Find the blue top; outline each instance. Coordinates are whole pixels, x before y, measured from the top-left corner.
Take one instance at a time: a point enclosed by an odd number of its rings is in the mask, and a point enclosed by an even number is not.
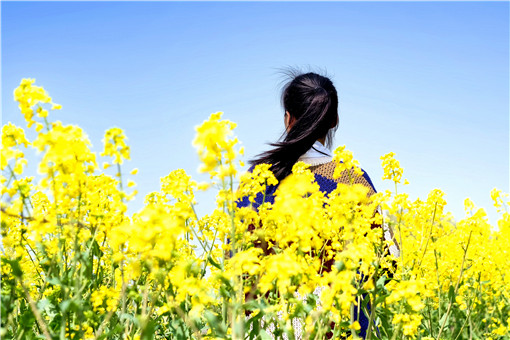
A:
[[[342,183],[346,184],[350,183],[349,175],[346,171],[339,179],[333,179],[333,173],[336,164],[333,161],[323,164],[311,166],[308,168],[314,173],[315,181],[319,186],[321,191],[328,195],[336,189],[338,183]],[[265,199],[263,193],[258,193],[255,198],[255,203],[254,201],[253,206],[257,211],[259,206],[265,202],[268,202],[274,205],[274,195],[278,185],[271,185],[266,188]],[[377,192],[370,178],[364,170],[362,176],[357,176],[351,173],[352,178],[354,179],[354,183],[362,184],[368,187],[370,195]],[[237,202],[238,207],[245,207],[250,206],[251,203],[248,197],[244,197]],[[248,172],[252,172],[254,167],[252,165],[248,170]]]
[[[351,169],[351,175],[346,171],[337,179],[332,178],[336,164],[332,161],[324,164],[310,166],[309,168],[314,174],[316,183],[318,183],[321,191],[328,195],[334,190],[336,189],[338,183],[350,184],[352,179],[353,183],[363,184],[369,188],[369,195],[376,193],[374,186],[368,174],[364,171],[362,176],[355,175]],[[271,185],[266,188],[265,201],[263,193],[258,193],[255,198],[255,201],[252,206],[258,211],[259,206],[265,202],[267,202],[274,204],[275,192],[278,186],[276,185]],[[359,336],[365,339],[369,321],[368,317],[363,313],[358,317],[357,312],[357,308],[355,308],[355,319],[358,319],[360,326]],[[251,203],[248,197],[244,197],[237,202],[238,207],[248,207]],[[254,167],[253,165],[248,171],[252,172]]]

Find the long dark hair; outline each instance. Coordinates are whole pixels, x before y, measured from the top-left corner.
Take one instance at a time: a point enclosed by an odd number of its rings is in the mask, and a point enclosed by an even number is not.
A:
[[[301,155],[308,151],[318,139],[326,137],[326,147],[331,147],[333,135],[338,123],[338,97],[335,87],[329,78],[312,72],[306,73],[293,73],[290,81],[286,83],[282,90],[281,98],[284,111],[289,113],[290,117],[293,122],[281,141],[269,144],[275,148],[259,155],[255,159],[250,161],[251,166],[263,163],[271,164],[271,170],[279,182],[291,173],[292,167]]]

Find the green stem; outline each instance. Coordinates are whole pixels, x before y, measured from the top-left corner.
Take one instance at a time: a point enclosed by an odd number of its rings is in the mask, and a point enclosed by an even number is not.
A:
[[[367,340],[371,340],[372,336],[372,328],[374,323],[375,313],[376,303],[375,305],[376,297],[376,291],[377,287],[375,287],[373,291],[373,295],[372,300],[374,301],[374,305],[372,306],[371,307],[369,319],[369,323],[367,328],[367,332],[368,336]]]
[[[354,303],[351,303],[350,318],[350,322],[351,326],[353,324],[355,320],[354,319],[354,307],[355,309]],[[356,331],[354,330],[352,330],[351,333],[353,339],[359,339],[359,338]],[[358,315],[359,317],[359,314]]]
[[[200,276],[201,280],[203,278],[206,272],[207,266],[209,262],[209,257],[210,259],[212,251],[214,248],[215,242],[217,238],[218,229],[216,229],[215,232],[213,240],[211,244],[211,246],[206,257],[205,264]]]
[[[439,321],[441,317],[441,284],[439,276],[439,272],[438,261],[437,252],[435,248],[434,250],[435,261],[436,273],[436,277],[438,285],[438,317]]]
[[[470,301],[470,305],[469,305],[467,313],[466,318],[462,326],[454,340],[457,340],[460,335],[461,335],[463,330],[467,323],[470,318],[471,314],[471,309],[473,302],[474,301]]]
[[[392,338],[390,339],[393,340],[397,339],[397,337],[399,334],[401,329],[401,325],[399,325],[393,334]]]
[[[404,271],[404,263],[405,265],[404,257],[404,253],[401,228],[402,215],[402,211],[403,209],[401,207],[401,211],[400,213],[398,227],[397,225],[399,232],[399,237],[400,243],[399,252],[401,260],[402,266],[401,265],[402,273],[402,279],[404,279],[405,272]]]
[[[429,236],[427,239],[423,253],[420,260],[418,264],[418,266],[419,268],[425,256],[429,241],[432,237],[434,222],[436,214],[437,205],[437,201],[436,200],[433,215]]]
[[[199,237],[197,233],[191,225],[190,224],[189,228],[200,244],[200,245],[204,251],[208,248],[206,246]],[[197,214],[195,208],[193,204],[191,204],[191,207],[195,217],[198,222],[200,219]]]
[[[117,163],[117,177],[119,177],[119,190],[123,193],[124,193],[122,179],[121,167],[119,163]],[[123,203],[125,199],[124,194],[122,194],[121,199]]]
[[[456,295],[460,284],[464,269],[464,265],[467,253],[468,248],[470,243],[472,232],[471,230],[468,239],[468,241],[464,250],[464,253],[461,265],[461,268],[459,276],[454,290],[454,295]],[[437,339],[439,340],[442,332],[448,319],[454,299],[452,299],[449,303],[446,313],[445,320],[444,320],[438,333]]]
[[[21,276],[17,277],[16,278],[22,288],[26,298],[39,326],[42,329],[44,337],[48,340],[51,340],[52,338],[49,332],[49,330],[41,315],[38,310],[36,305],[32,299],[28,290],[22,280]]]
[[[430,336],[433,337],[434,337],[433,332],[432,318],[430,304],[430,299],[427,299],[429,303],[427,303],[428,316],[429,326]]]

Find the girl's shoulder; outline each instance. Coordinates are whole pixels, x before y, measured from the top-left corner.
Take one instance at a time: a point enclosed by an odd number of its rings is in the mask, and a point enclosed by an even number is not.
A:
[[[335,185],[339,183],[346,184],[350,184],[352,179],[353,184],[361,184],[369,188],[368,196],[376,193],[375,188],[368,174],[362,169],[363,174],[360,176],[355,174],[353,170],[347,171],[346,170],[342,172],[339,178],[335,179],[333,175],[336,167],[336,162],[332,161],[326,163],[315,165],[311,165],[309,168],[316,176],[317,181],[321,186],[330,184],[334,181]]]

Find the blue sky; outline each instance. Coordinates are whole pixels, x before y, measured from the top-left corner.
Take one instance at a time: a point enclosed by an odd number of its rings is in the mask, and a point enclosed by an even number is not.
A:
[[[64,109],[52,118],[81,126],[87,133],[96,151],[100,151],[103,131],[112,126],[123,127],[130,141],[132,159],[124,169],[140,168],[136,180],[140,192],[130,211],[141,208],[144,194],[159,188],[159,178],[180,167],[199,180],[206,179],[197,173],[198,158],[191,144],[195,127],[213,112],[224,111],[224,117],[239,123],[236,132],[246,149],[246,160],[267,149],[266,143],[275,141],[283,131],[283,112],[279,103],[280,68],[288,66],[326,70],[339,92],[340,126],[336,134],[335,146],[346,144],[368,173],[379,191],[392,187],[381,179],[380,155],[395,151],[411,184],[404,188],[413,198],[425,198],[430,189],[439,188],[447,193],[448,209],[458,217],[463,217],[463,199],[469,197],[478,205],[486,208],[493,222],[497,219],[488,193],[495,186],[509,192],[509,2],[112,2],[111,2],[1,2],[2,124],[10,121],[23,126],[23,119],[12,99],[12,92],[23,77],[35,78]],[[213,194],[199,196],[199,213],[207,213],[213,205]]]

